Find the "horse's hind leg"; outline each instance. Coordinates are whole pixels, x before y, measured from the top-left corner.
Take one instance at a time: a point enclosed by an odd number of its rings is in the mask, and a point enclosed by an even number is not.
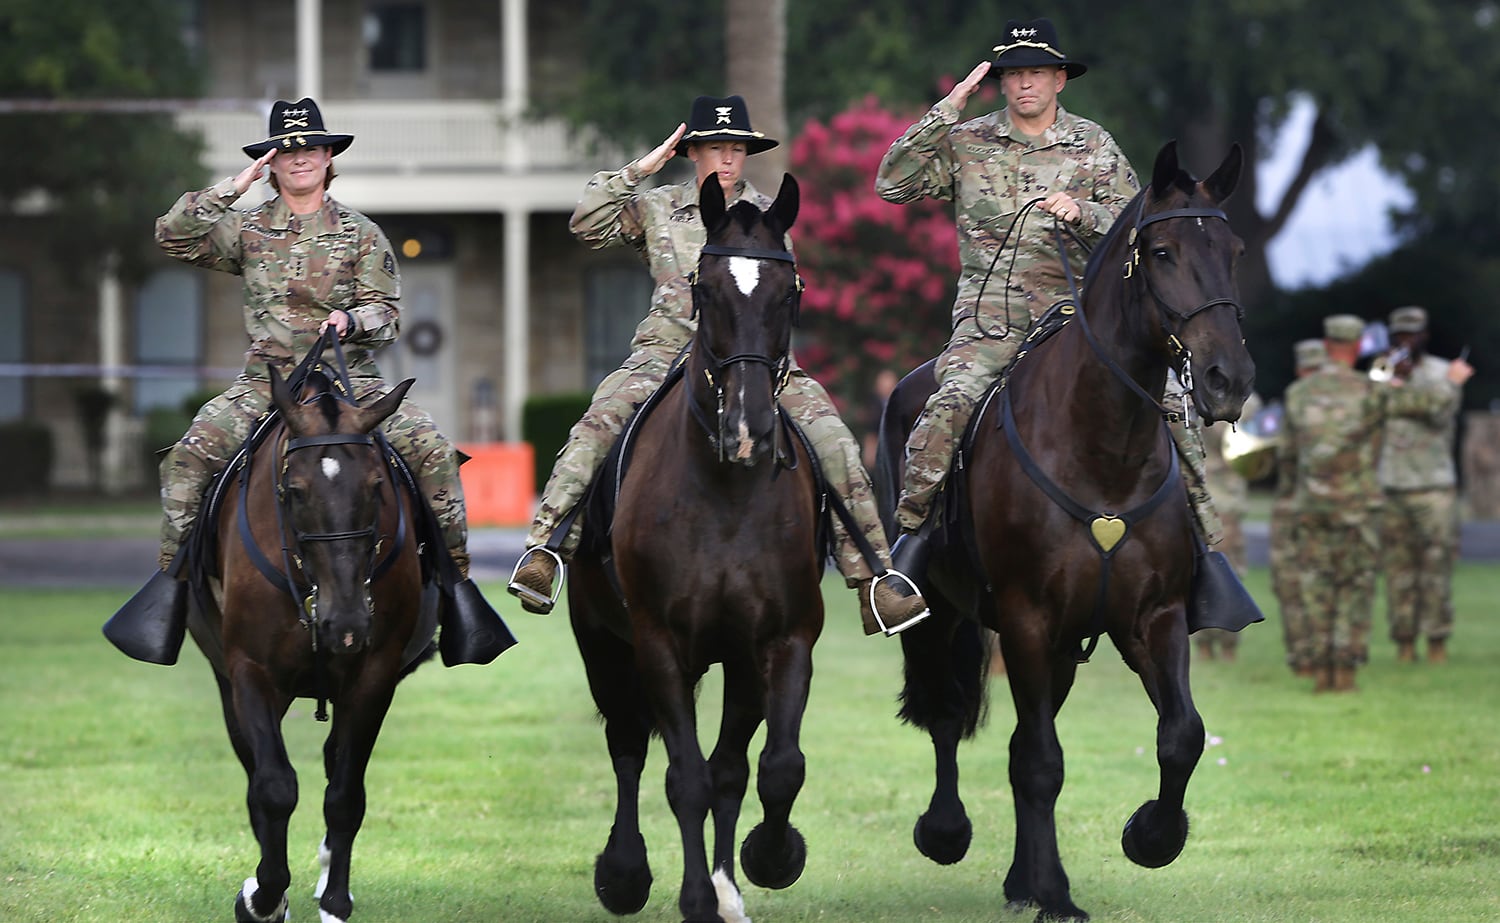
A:
[[[1142,804],[1126,823],[1122,835],[1122,849],[1133,862],[1151,869],[1169,865],[1180,853],[1188,836],[1188,820],[1184,807],[1186,787],[1204,748],[1204,726],[1194,705],[1189,684],[1189,647],[1180,617],[1157,617],[1143,645],[1120,645],[1128,665],[1137,672],[1158,713],[1157,744],[1160,784],[1157,798]]]
[[[805,781],[805,757],[799,746],[801,723],[806,706],[812,674],[811,643],[801,638],[792,638],[767,648],[764,689],[767,738],[758,763],[757,788],[765,819],[748,833],[741,851],[741,865],[749,880],[766,888],[787,888],[799,878],[806,863],[806,840],[789,820],[792,807]]]
[[[972,838],[972,826],[958,792],[957,748],[960,740],[974,732],[984,700],[988,666],[980,627],[974,622],[960,620],[942,603],[934,599],[934,617],[900,634],[905,664],[900,718],[929,732],[935,759],[935,786],[927,809],[918,819],[913,832],[914,844],[923,855],[940,864],[955,864],[965,856]]]
[[[334,711],[332,727],[324,747],[324,759],[327,778],[323,809],[326,831],[319,862],[326,860],[316,891],[323,923],[337,923],[348,919],[354,903],[349,888],[352,845],[362,825],[366,809],[365,776],[369,760],[394,693],[397,678],[393,675],[363,676],[356,688],[344,691]]]
[[[298,799],[297,779],[285,749],[280,723],[289,703],[272,685],[258,665],[240,664],[223,688],[228,694],[225,711],[231,739],[248,773],[247,804],[251,825],[262,852],[255,877],[247,880],[236,900],[235,915],[239,923],[265,923],[287,919],[286,892],[291,880],[285,851],[288,823]]]
[[[1056,838],[1055,807],[1064,779],[1063,751],[1056,733],[1055,717],[1065,701],[1076,675],[1076,665],[1068,655],[1057,656],[1048,651],[1045,636],[1006,637],[1005,654],[1018,723],[1010,741],[1009,773],[1014,802],[1016,824],[1014,860],[1004,882],[1005,895],[1013,909],[1033,904],[1040,907],[1042,919],[1087,920],[1089,915],[1072,903],[1069,882],[1061,861]]]
[[[604,720],[605,736],[617,784],[616,813],[606,846],[595,860],[594,887],[599,902],[616,916],[636,913],[646,905],[653,880],[645,842],[639,830],[639,782],[645,764],[652,721],[634,665],[635,654],[631,646],[604,629],[589,625],[577,615],[583,608],[575,603],[573,625],[593,697]]]

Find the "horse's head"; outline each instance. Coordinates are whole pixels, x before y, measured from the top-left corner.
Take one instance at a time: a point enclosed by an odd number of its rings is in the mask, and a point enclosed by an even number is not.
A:
[[[1138,274],[1157,309],[1173,363],[1204,421],[1237,420],[1254,383],[1254,364],[1243,340],[1235,272],[1244,245],[1230,228],[1221,206],[1235,189],[1243,164],[1242,150],[1236,143],[1212,175],[1200,183],[1178,165],[1175,140],[1164,145],[1156,160],[1148,193],[1143,195],[1133,219],[1127,274]]]
[[[362,650],[370,641],[372,614],[371,580],[381,534],[382,504],[398,502],[372,431],[396,409],[414,382],[408,379],[363,408],[331,391],[328,380],[317,372],[310,374],[299,399],[273,367],[270,373],[272,400],[286,424],[288,438],[277,480],[282,516],[304,579],[310,583],[318,648],[336,653]]]
[[[707,388],[718,423],[710,432],[721,458],[751,467],[773,451],[776,419],[775,404],[789,369],[791,333],[801,287],[795,264],[785,244],[785,235],[795,221],[799,204],[797,183],[788,173],[772,206],[765,213],[744,200],[727,209],[718,178],[711,175],[700,188],[700,210],[707,233],[692,292],[699,325],[693,346],[694,389]]]

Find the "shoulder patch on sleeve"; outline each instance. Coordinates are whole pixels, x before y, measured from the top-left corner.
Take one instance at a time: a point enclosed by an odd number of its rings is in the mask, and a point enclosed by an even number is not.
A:
[[[396,266],[393,255],[388,249],[384,254],[382,264],[382,269],[390,276],[394,277],[396,273]]]

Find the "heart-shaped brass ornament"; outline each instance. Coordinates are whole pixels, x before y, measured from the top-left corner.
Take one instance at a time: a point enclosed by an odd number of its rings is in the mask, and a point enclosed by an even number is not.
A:
[[[1094,540],[1104,553],[1109,553],[1124,537],[1126,530],[1126,522],[1118,517],[1100,515],[1094,518],[1090,523],[1089,527]]]

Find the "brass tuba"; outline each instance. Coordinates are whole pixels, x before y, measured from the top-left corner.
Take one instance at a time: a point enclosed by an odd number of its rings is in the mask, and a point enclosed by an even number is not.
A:
[[[1275,469],[1277,450],[1281,443],[1281,404],[1272,403],[1247,420],[1230,427],[1223,434],[1220,447],[1222,455],[1229,468],[1248,481],[1258,481],[1270,476]]]

